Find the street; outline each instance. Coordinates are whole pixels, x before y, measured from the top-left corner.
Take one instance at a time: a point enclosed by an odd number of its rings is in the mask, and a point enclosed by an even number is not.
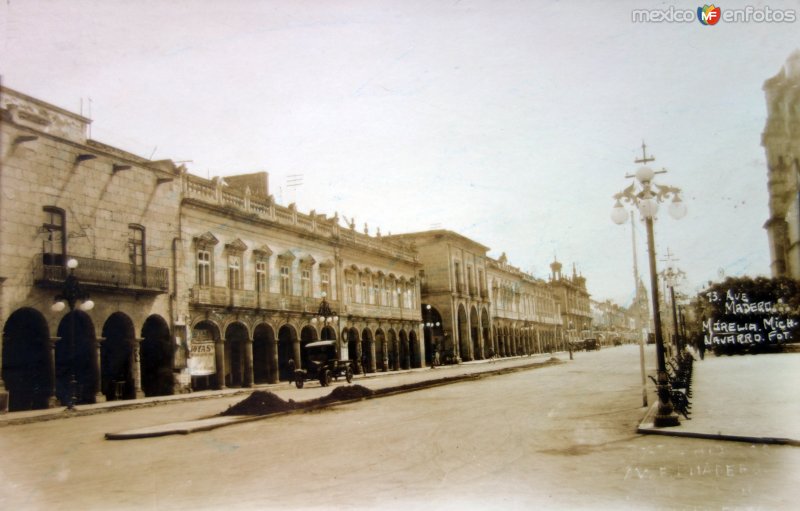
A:
[[[1,476],[5,483],[0,508],[11,509],[401,509],[793,509],[794,484],[800,465],[800,448],[642,435],[634,433],[646,410],[641,405],[638,346],[625,346],[575,354],[575,360],[561,364],[350,404],[311,413],[292,414],[191,435],[122,441],[103,440],[105,432],[207,416],[223,410],[243,397],[196,401],[0,428]],[[653,369],[653,351],[647,350],[649,369]],[[370,385],[369,379],[355,383]]]

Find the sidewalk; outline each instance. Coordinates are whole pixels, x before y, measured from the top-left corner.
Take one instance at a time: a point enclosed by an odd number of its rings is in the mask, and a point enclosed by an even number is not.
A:
[[[638,429],[639,433],[741,441],[756,443],[774,443],[800,446],[800,399],[797,392],[800,387],[800,353],[783,353],[716,357],[710,354],[694,362],[690,421],[679,415],[681,422],[677,427],[655,428],[653,422],[656,404],[652,406]]]
[[[46,409],[14,412],[0,414],[0,427],[7,425],[14,425],[84,416],[114,411],[166,405],[172,403],[208,399],[214,399],[241,395],[243,399],[255,390],[271,391],[283,398],[293,398],[297,401],[297,393],[301,393],[302,397],[310,399],[329,393],[329,389],[317,388],[312,385],[299,392],[292,383],[282,382],[275,384],[261,384],[248,388],[230,388],[219,390],[200,391],[184,394],[143,398],[134,400],[125,400],[79,405],[72,411],[66,411],[64,406]],[[567,354],[559,352],[554,354],[540,354],[529,357],[512,357],[500,359],[471,361],[456,365],[439,366],[435,369],[421,368],[387,372],[369,373],[365,375],[356,375],[353,380],[353,384],[369,384],[370,388],[379,389],[393,386],[398,376],[402,376],[402,383],[416,381],[439,380],[456,376],[498,371],[504,369],[542,363],[554,357],[564,360]],[[224,419],[230,421],[231,417]]]

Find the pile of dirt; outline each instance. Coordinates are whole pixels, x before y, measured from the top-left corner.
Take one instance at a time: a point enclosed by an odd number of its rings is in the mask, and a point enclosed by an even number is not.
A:
[[[297,404],[293,400],[285,401],[278,396],[270,392],[262,391],[254,391],[251,395],[242,401],[230,407],[219,415],[225,416],[242,415],[265,415],[273,413],[289,411],[297,408]]]
[[[312,406],[344,401],[371,397],[374,393],[371,389],[358,385],[349,385],[334,388],[332,392],[326,396],[312,400],[304,401],[303,405]]]

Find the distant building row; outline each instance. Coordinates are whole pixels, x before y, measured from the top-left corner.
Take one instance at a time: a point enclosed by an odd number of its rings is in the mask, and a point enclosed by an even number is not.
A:
[[[0,169],[0,324],[2,328],[0,408],[23,410],[65,404],[73,398],[79,403],[167,394],[210,388],[243,387],[290,380],[290,365],[304,366],[301,345],[319,339],[337,339],[343,356],[356,361],[359,371],[372,372],[425,367],[437,357],[442,363],[544,352],[562,348],[566,340],[592,328],[592,316],[584,277],[562,277],[560,263],[554,262],[548,283],[509,265],[504,255],[496,260],[487,256],[488,248],[455,232],[439,230],[391,236],[369,235],[340,225],[339,218],[277,205],[270,194],[267,173],[208,179],[198,178],[169,160],[151,161],[87,138],[88,119],[4,87],[0,91],[2,165]],[[323,297],[334,312],[323,319],[318,313]],[[60,298],[71,298],[60,312],[50,306]],[[73,276],[88,296],[74,295]]]

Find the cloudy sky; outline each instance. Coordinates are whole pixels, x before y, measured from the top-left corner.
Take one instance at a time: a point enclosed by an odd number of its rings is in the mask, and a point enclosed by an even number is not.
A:
[[[669,170],[657,180],[683,189],[689,212],[680,222],[662,214],[655,226],[659,263],[668,247],[687,276],[682,288],[688,293],[720,275],[769,274],[769,256],[764,223],[768,215],[765,158],[759,139],[765,123],[764,81],[778,72],[791,52],[800,47],[800,22],[790,23],[633,23],[631,10],[645,8],[645,2],[569,2],[490,0],[168,1],[6,0],[0,7],[0,69],[4,85],[94,119],[91,137],[151,159],[188,160],[189,171],[205,177],[265,170],[271,174],[271,191],[282,204],[296,202],[300,210],[354,217],[358,227],[395,233],[441,228],[454,230],[491,247],[491,256],[506,252],[512,264],[543,278],[555,254],[568,267],[575,263],[594,297],[629,304],[633,291],[631,228],[610,222],[611,196],[628,185],[643,139],[656,159],[652,166]],[[800,9],[798,2],[748,2],[720,3],[721,8]],[[641,275],[647,281],[643,223],[636,221]],[[658,10],[696,10],[699,4],[681,1],[656,3]],[[291,175],[302,175],[302,186],[287,187]]]

